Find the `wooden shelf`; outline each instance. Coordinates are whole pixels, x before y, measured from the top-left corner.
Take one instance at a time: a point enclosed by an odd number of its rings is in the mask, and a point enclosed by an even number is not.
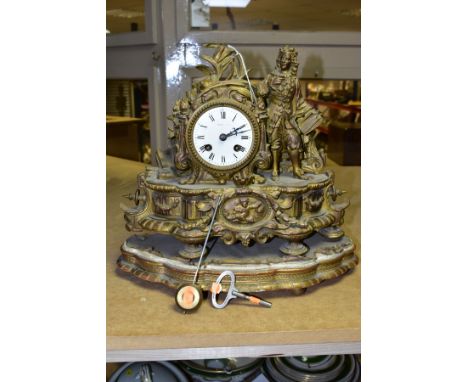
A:
[[[344,277],[326,282],[311,288],[302,296],[295,296],[289,291],[262,293],[265,298],[273,303],[273,307],[268,309],[246,305],[239,301],[232,302],[226,309],[216,310],[206,300],[195,314],[183,315],[176,310],[174,300],[175,291],[163,286],[146,283],[117,270],[115,263],[120,254],[120,246],[131,233],[125,230],[120,204],[132,204],[120,196],[134,192],[137,173],[144,170],[145,164],[107,156],[107,351],[107,362],[217,358],[222,357],[252,357],[333,354],[360,353],[360,266]],[[345,190],[352,203],[346,212],[344,227],[347,235],[355,241],[358,256],[360,252],[360,167],[341,167],[329,162],[328,167],[336,172],[336,187]]]

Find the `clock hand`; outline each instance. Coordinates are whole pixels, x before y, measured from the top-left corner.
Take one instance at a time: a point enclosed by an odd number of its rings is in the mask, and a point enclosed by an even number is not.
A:
[[[236,131],[238,130],[246,126],[244,125],[246,124],[242,125],[239,127],[232,130],[228,135],[229,136],[231,136],[235,134],[237,135],[238,132]]]
[[[230,133],[226,134],[221,134],[219,137],[219,138],[221,141],[225,141],[228,137],[235,135],[237,135],[239,133],[245,132],[247,131],[238,132],[238,130],[246,126],[245,125],[245,124],[241,126],[232,130]]]

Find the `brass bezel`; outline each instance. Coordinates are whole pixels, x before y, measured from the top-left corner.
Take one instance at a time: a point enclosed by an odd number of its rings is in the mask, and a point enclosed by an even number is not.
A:
[[[260,146],[260,128],[255,114],[247,106],[228,98],[221,98],[219,99],[210,101],[202,105],[196,110],[193,113],[188,122],[185,138],[190,155],[197,163],[200,167],[204,168],[214,176],[226,178],[226,177],[239,171],[243,168],[250,164],[257,154]],[[228,166],[219,166],[213,165],[207,162],[198,154],[193,141],[193,131],[196,123],[200,116],[207,111],[213,108],[224,106],[234,108],[243,114],[248,119],[252,126],[253,134],[252,133],[253,142],[250,151],[240,163]]]

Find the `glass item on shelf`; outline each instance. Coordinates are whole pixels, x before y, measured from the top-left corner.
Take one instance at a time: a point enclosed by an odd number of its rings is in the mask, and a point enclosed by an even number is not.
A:
[[[204,360],[182,361],[178,362],[178,364],[190,377],[193,382],[252,382],[261,372],[262,359],[250,358],[226,358],[224,359],[210,359]]]
[[[108,382],[177,382],[189,382],[188,379],[176,364],[169,362],[130,362],[123,365],[117,370],[113,374]]]
[[[266,359],[263,368],[263,374],[271,381],[282,382],[319,381],[324,382],[356,382],[360,381],[360,362],[356,355],[328,355],[326,356],[308,356],[296,357],[270,358]]]

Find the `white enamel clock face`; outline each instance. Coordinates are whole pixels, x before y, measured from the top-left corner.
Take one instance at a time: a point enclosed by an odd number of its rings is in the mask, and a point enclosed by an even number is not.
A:
[[[220,106],[211,108],[202,113],[195,123],[192,134],[192,139],[196,150],[200,158],[206,163],[217,168],[232,167],[241,164],[249,156],[255,145],[253,141],[254,137],[253,127],[246,116],[240,110],[227,106]]]

